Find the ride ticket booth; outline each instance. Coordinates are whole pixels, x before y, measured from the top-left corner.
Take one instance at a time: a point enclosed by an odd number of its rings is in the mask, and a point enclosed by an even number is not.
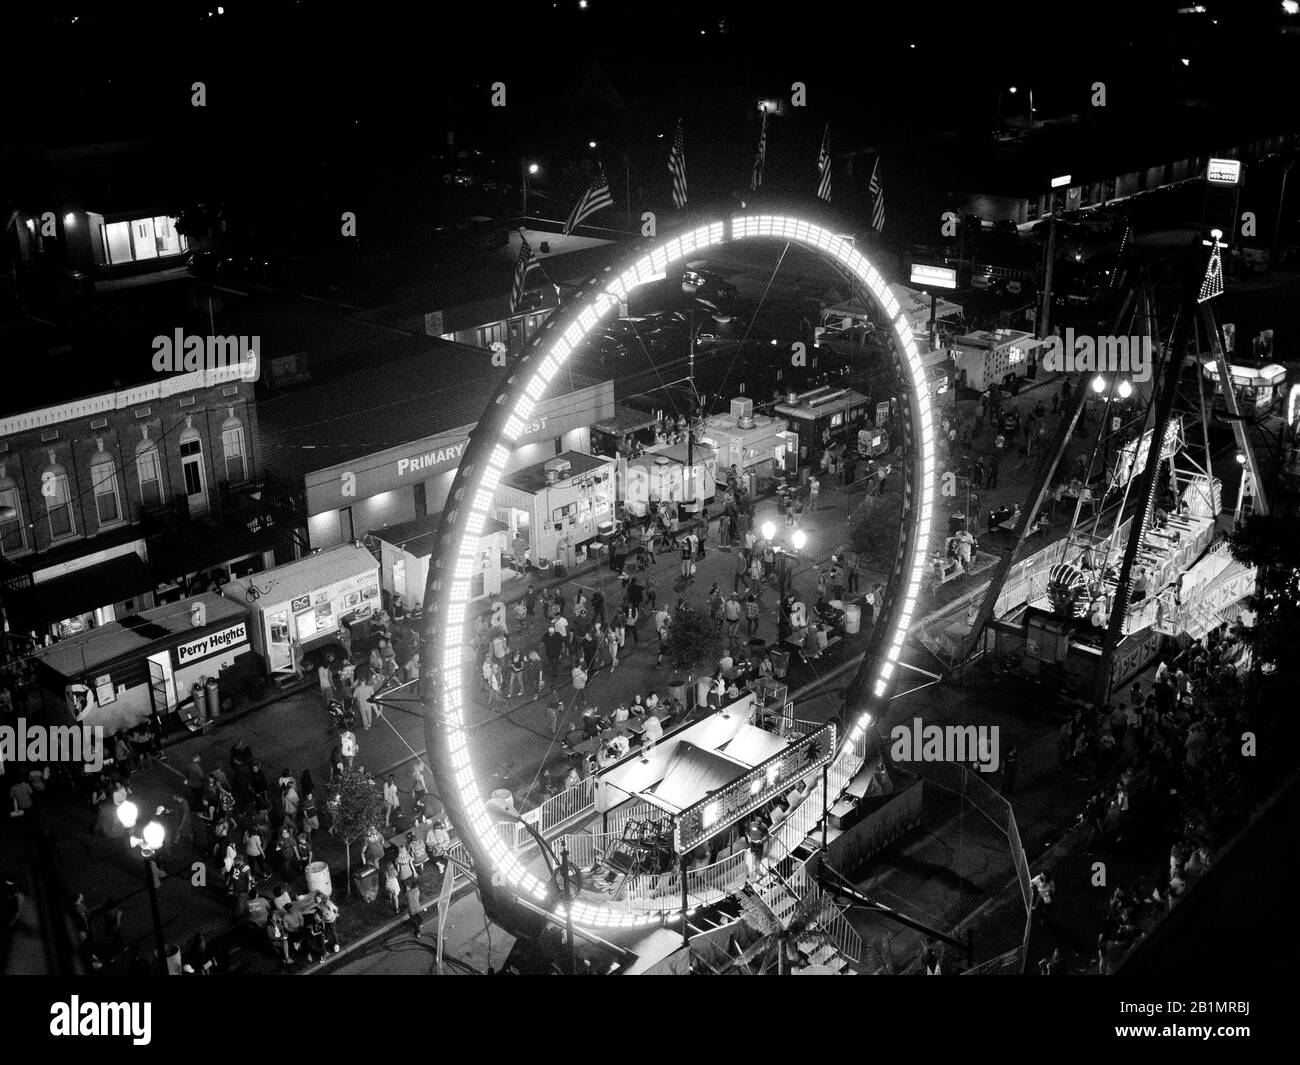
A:
[[[433,513],[422,518],[377,530],[366,539],[380,554],[382,588],[391,595],[400,596],[403,605],[410,611],[422,607],[426,588],[430,559],[434,549],[442,515]],[[502,556],[507,550],[508,528],[504,522],[488,519],[479,538],[479,563],[471,577],[470,600],[477,600],[500,594],[502,586]]]
[[[128,616],[51,645],[38,653],[35,666],[43,706],[52,720],[102,727],[106,736],[146,722],[155,710],[165,723],[170,712],[187,721],[209,719],[219,713],[220,687],[235,684],[236,678],[249,677],[259,669],[249,640],[248,609],[211,592]]]
[[[379,563],[369,551],[355,544],[344,544],[321,551],[288,564],[226,583],[221,590],[221,595],[250,609],[250,638],[253,648],[265,659],[267,671],[274,676],[301,673],[303,654],[336,640],[340,627],[366,621],[379,611],[381,605]]]

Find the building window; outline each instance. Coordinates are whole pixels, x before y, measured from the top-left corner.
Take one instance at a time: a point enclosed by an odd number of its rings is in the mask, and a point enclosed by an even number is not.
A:
[[[57,461],[55,451],[49,450],[49,464],[41,473],[41,491],[45,504],[51,538],[56,540],[75,534],[75,523],[71,503],[71,496],[68,478],[65,470]]]
[[[207,503],[202,444],[199,434],[192,426],[192,416],[187,416],[187,424],[179,439],[179,443],[186,496],[192,511],[201,511],[206,509]]]
[[[0,554],[7,555],[18,553],[26,549],[25,525],[23,521],[22,498],[15,481],[7,476],[6,467],[0,463]]]
[[[136,446],[135,453],[136,469],[142,503],[145,508],[153,508],[162,505],[161,460],[156,444],[150,440],[148,426],[143,426],[142,430],[143,438]]]
[[[229,410],[229,416],[223,423],[221,429],[223,450],[227,480],[232,486],[244,483],[248,476],[244,429],[240,419],[236,417],[232,406]]]
[[[90,469],[98,523],[101,527],[122,521],[122,513],[118,489],[115,464],[112,456],[104,451],[103,438],[97,438],[97,452],[91,460]]]
[[[154,259],[165,256],[179,255],[187,249],[187,240],[176,230],[176,219],[166,216],[155,216],[125,221],[106,223],[101,228],[101,234],[104,245],[106,261],[111,265]]]

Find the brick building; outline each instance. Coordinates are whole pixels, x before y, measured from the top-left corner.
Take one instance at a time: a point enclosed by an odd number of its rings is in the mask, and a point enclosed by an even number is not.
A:
[[[213,579],[257,571],[274,564],[277,551],[292,558],[294,529],[300,523],[292,493],[265,476],[258,451],[257,412],[252,383],[239,379],[238,369],[186,372],[49,405],[0,413],[0,602],[11,634],[65,636],[206,587]]]

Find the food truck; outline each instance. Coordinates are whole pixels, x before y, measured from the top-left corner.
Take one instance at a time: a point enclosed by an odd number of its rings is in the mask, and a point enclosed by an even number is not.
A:
[[[786,429],[784,419],[755,414],[752,399],[738,398],[731,400],[729,413],[706,418],[699,433],[699,441],[717,449],[717,463],[725,483],[727,471],[734,465],[742,480],[756,481],[759,476],[785,473],[785,459],[792,445],[797,452],[797,437]],[[751,492],[755,489],[751,482],[746,489]]]
[[[368,634],[368,621],[381,608],[379,564],[373,554],[357,544],[339,544],[282,566],[228,582],[220,591],[223,596],[248,608],[250,615],[250,637],[254,650],[264,657],[268,672],[274,676],[301,672],[305,654],[335,641],[342,626],[361,626],[360,636]]]
[[[959,386],[983,392],[994,386],[1017,388],[1017,382],[1041,365],[1045,342],[1023,330],[999,329],[995,331],[981,331],[964,335],[958,338],[952,351]]]
[[[850,428],[866,417],[869,400],[867,396],[854,390],[827,385],[802,393],[788,393],[785,402],[775,404],[774,411],[787,420],[790,430],[799,437],[799,459],[806,462],[810,456],[822,450],[827,436],[831,441],[842,440]]]
[[[619,485],[626,512],[634,516],[645,516],[649,503],[676,502],[679,506],[679,513],[696,513],[714,498],[717,490],[717,448],[698,440],[692,448],[685,443],[662,446],[633,458],[619,461]]]
[[[210,592],[121,618],[38,651],[35,668],[44,708],[52,720],[102,727],[106,736],[146,721],[155,709],[163,720],[173,711],[186,720],[216,716],[221,686],[260,671],[249,640],[249,609]]]
[[[420,608],[424,599],[430,558],[433,552],[442,515],[432,514],[415,520],[381,528],[368,535],[366,544],[379,554],[382,588],[391,596],[400,596],[403,606],[410,611]],[[502,521],[488,518],[479,539],[479,563],[471,577],[471,599],[476,600],[499,594],[502,582],[502,557],[508,550],[509,527]]]
[[[1286,368],[1277,364],[1268,364],[1255,367],[1230,363],[1229,368],[1241,414],[1251,417],[1262,416],[1271,413],[1284,394],[1287,376]],[[1211,357],[1203,357],[1201,361],[1203,375],[1206,381],[1214,387],[1214,407],[1222,411],[1225,407],[1225,399],[1216,361]]]
[[[558,562],[569,568],[586,559],[592,544],[612,535],[615,528],[615,459],[567,450],[556,457],[503,476],[497,496],[497,515],[513,537],[527,541],[531,563],[543,570]]]

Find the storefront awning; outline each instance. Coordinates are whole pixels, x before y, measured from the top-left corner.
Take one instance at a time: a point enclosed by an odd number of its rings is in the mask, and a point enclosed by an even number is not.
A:
[[[153,591],[155,582],[148,565],[133,552],[76,571],[72,573],[23,588],[4,591],[4,608],[11,627],[15,631],[41,631],[51,624]]]

